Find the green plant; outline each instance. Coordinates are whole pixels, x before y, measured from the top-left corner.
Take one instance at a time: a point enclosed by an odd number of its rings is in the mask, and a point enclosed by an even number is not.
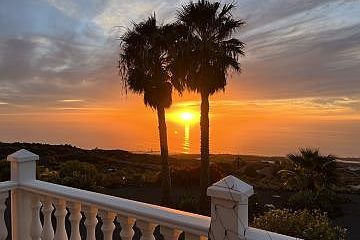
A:
[[[301,210],[297,211],[292,211],[285,209],[282,210],[278,209],[276,210],[272,210],[259,217],[254,219],[252,226],[258,228],[282,234],[296,237],[301,238],[307,240],[342,240],[346,239],[346,229],[338,226],[334,226],[331,222],[327,215],[318,211]]]
[[[304,209],[313,210],[317,209],[322,212],[326,212],[330,217],[339,217],[342,213],[340,206],[343,203],[347,200],[338,195],[334,192],[330,190],[323,190],[319,192],[309,191],[303,191],[297,192],[290,196],[288,200],[288,207],[294,210]]]
[[[336,166],[335,157],[331,155],[321,155],[318,149],[300,148],[299,153],[295,154],[289,154],[288,157],[291,163],[288,169],[283,169],[278,172],[284,181],[284,185],[287,185],[289,188],[303,191],[307,190],[314,191],[320,191],[327,188],[331,187],[336,181]]]
[[[194,194],[188,192],[181,196],[177,204],[179,209],[185,211],[196,213],[199,209],[198,210],[199,201],[199,197]]]
[[[181,168],[173,168],[171,173],[171,177],[173,182],[173,185],[176,186],[189,187],[198,186],[199,181],[200,177],[200,167],[185,167]],[[223,170],[218,166],[219,165],[214,163],[210,165],[210,182],[213,183],[218,181],[224,177],[223,172]]]
[[[97,186],[97,183],[99,176],[97,168],[92,164],[75,160],[73,161],[68,161],[60,165],[59,174],[59,180],[61,184],[68,186],[90,190],[95,190]]]

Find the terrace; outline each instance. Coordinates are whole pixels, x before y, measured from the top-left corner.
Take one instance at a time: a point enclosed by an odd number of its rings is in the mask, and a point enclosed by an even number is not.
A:
[[[160,232],[165,240],[176,240],[180,238],[195,240],[204,240],[208,238],[214,240],[236,240],[240,239],[255,240],[290,240],[295,238],[250,227],[248,223],[248,199],[253,193],[253,187],[231,175],[208,187],[207,193],[211,198],[211,217],[205,216],[116,197],[36,180],[36,161],[39,160],[39,156],[23,149],[8,156],[7,160],[11,162],[11,181],[0,182],[0,240],[12,239],[17,240],[39,239],[50,240],[63,240],[67,239],[74,240],[87,239],[91,240],[100,239],[108,240],[113,239],[132,240],[135,233],[134,229],[141,234],[141,240],[155,240],[154,231],[156,227],[160,225]],[[114,231],[117,227],[119,231]],[[11,219],[6,218],[10,215]]]

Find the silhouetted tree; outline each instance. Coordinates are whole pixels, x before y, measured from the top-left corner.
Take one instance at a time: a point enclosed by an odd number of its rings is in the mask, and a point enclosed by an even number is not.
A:
[[[289,154],[288,158],[291,162],[291,168],[289,169],[279,171],[285,180],[285,183],[289,184],[293,184],[298,190],[305,191],[320,191],[327,188],[332,184],[336,183],[336,166],[335,157],[331,155],[321,155],[318,149],[300,148],[299,153],[293,154]]]
[[[230,68],[240,72],[239,56],[244,55],[244,43],[238,39],[232,37],[234,33],[242,27],[245,23],[244,21],[233,17],[232,12],[235,6],[232,4],[226,4],[222,5],[218,2],[213,2],[202,0],[195,3],[191,2],[183,6],[177,13],[177,23],[179,30],[178,32],[183,34],[175,43],[174,51],[171,51],[173,61],[171,66],[174,79],[182,79],[185,87],[189,90],[201,94],[201,117],[200,121],[201,129],[201,176],[200,180],[201,202],[201,206],[206,207],[206,192],[209,182],[209,96],[220,90],[224,90],[227,82],[227,75]]]
[[[170,169],[168,159],[167,129],[165,118],[165,109],[170,107],[172,103],[172,92],[173,86],[178,86],[175,80],[171,82],[169,66],[169,60],[167,52],[167,46],[172,41],[169,36],[171,31],[166,31],[167,26],[161,26],[157,25],[156,17],[153,15],[146,20],[139,23],[135,23],[132,28],[127,30],[125,34],[121,37],[121,49],[119,65],[123,83],[125,88],[137,94],[143,94],[145,105],[150,107],[156,110],[158,118],[160,142],[162,165],[162,192],[163,190],[162,200],[163,204],[169,204],[171,200],[171,188]]]

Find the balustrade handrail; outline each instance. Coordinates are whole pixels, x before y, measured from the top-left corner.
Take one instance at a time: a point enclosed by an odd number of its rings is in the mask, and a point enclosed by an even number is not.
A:
[[[4,182],[0,182],[0,192],[5,192],[10,190],[17,186],[17,183],[13,181],[6,181]]]
[[[268,231],[256,228],[250,227],[249,227],[245,233],[246,240],[257,240],[261,239],[270,240],[302,240],[299,238],[297,238],[284,235]]]
[[[210,217],[168,208],[141,202],[112,196],[94,192],[74,188],[37,180],[21,183],[17,188],[30,192],[49,197],[60,198],[73,202],[80,202],[81,204],[95,206],[103,210],[110,211],[121,214],[121,215],[133,217],[137,219],[155,223],[175,229],[198,235],[207,236],[211,221]]]

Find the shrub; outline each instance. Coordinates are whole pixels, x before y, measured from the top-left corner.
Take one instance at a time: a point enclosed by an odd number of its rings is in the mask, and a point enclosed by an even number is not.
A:
[[[110,188],[115,188],[126,185],[128,182],[128,178],[127,180],[126,174],[121,171],[117,172],[105,174],[104,173],[102,182],[103,187]]]
[[[80,188],[88,190],[95,190],[97,186],[98,174],[96,167],[92,164],[75,160],[76,161],[68,161],[60,165],[59,174],[61,184],[77,188]]]
[[[255,178],[257,176],[257,172],[255,168],[253,167],[255,166],[247,166],[244,171],[244,174],[249,177]]]
[[[324,189],[326,189],[334,185],[336,182],[337,177],[336,172],[336,166],[335,157],[331,155],[321,155],[318,149],[300,148],[299,153],[293,154],[289,154],[288,158],[291,162],[290,168],[281,170],[278,172],[284,180],[284,184],[293,189],[304,191],[309,190],[318,192]]]
[[[331,217],[336,217],[341,215],[342,213],[340,205],[346,201],[345,199],[339,196],[334,192],[330,190],[323,190],[319,192],[307,191],[302,191],[292,194],[288,200],[288,207],[294,210],[305,209],[313,210],[317,209],[327,213]]]
[[[177,204],[179,209],[185,211],[196,213],[199,209],[196,207],[199,206],[199,197],[193,194],[189,193],[186,193],[180,197],[178,204]]]
[[[173,168],[171,172],[171,176],[172,182],[174,186],[182,186],[189,187],[198,186],[200,179],[200,167],[186,167],[184,168]],[[218,181],[224,177],[222,169],[216,164],[215,165],[214,163],[210,165],[210,182],[213,183],[217,181]],[[160,179],[157,181],[160,182]]]
[[[317,239],[328,240],[342,240],[346,239],[346,229],[333,225],[327,215],[318,211],[301,210],[297,211],[292,211],[285,209],[282,210],[278,209],[276,210],[272,210],[259,217],[254,219],[252,226],[258,228],[274,232],[307,240],[313,240]]]

